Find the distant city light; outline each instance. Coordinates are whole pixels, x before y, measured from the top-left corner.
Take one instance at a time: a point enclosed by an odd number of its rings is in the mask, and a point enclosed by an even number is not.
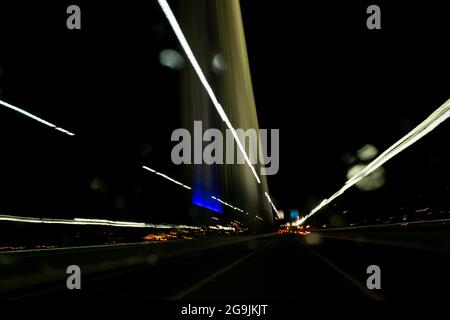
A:
[[[219,225],[215,225],[217,226],[209,226],[208,228],[215,230],[220,230],[235,231],[235,228],[234,227],[230,227]]]

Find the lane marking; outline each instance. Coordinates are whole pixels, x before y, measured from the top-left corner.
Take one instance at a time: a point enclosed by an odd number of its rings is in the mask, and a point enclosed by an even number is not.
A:
[[[83,280],[84,285],[85,284],[93,283],[110,278],[119,277],[132,272],[138,272],[167,264],[177,262],[198,256],[204,255],[213,250],[218,248],[211,248],[178,257],[169,258],[159,261],[154,264],[150,264],[142,265],[132,268],[114,272],[103,275],[96,277],[90,278]],[[59,285],[50,288],[29,293],[13,297],[9,300],[16,300],[29,298],[67,289],[65,285]]]
[[[147,263],[134,267],[123,267],[126,268],[119,271],[113,271],[110,273],[94,277],[96,273],[91,273],[87,276],[90,277],[82,282],[89,283],[133,272],[138,272],[146,269],[160,266],[169,263],[173,263],[194,257],[209,254],[215,250],[240,245],[244,242],[264,238],[271,234],[262,234],[264,235],[255,236],[245,239],[235,239],[231,242],[221,243],[215,246],[202,248],[197,251],[165,258],[152,265]],[[20,294],[20,290],[16,296],[10,297],[9,300],[16,300],[38,296],[57,291],[66,290],[65,286],[56,285],[46,289],[37,290],[27,293]],[[91,246],[89,247],[111,249],[117,246],[129,246],[138,247],[146,243],[137,243],[129,244],[107,245],[101,245]],[[51,285],[55,283],[57,280],[46,283]],[[186,240],[172,240],[175,242],[188,241]],[[84,247],[72,247],[76,249],[81,249]],[[99,271],[98,274],[104,273],[106,271]],[[57,250],[66,249],[68,248],[57,248]],[[18,290],[27,289],[23,287]],[[49,249],[41,249],[45,251]],[[37,285],[43,285],[42,283]]]
[[[326,264],[335,271],[357,288],[365,295],[369,298],[375,300],[384,300],[385,298],[378,294],[369,290],[364,286],[355,278],[346,272],[324,256],[301,241],[301,240],[297,239],[300,244],[308,250],[319,258]]]
[[[273,243],[272,241],[263,245],[257,249],[242,257],[205,278],[196,284],[180,292],[168,300],[179,300],[184,298],[188,295],[204,286],[210,282],[238,265],[249,258],[267,247]]]

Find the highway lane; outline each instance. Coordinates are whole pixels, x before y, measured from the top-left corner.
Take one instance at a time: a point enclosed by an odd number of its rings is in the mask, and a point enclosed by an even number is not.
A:
[[[184,297],[196,299],[207,299],[211,296],[215,299],[270,299],[295,299],[299,298],[324,299],[342,298],[355,299],[375,298],[369,292],[349,277],[342,276],[343,271],[338,272],[315,256],[302,244],[302,241],[295,238],[273,239],[270,245],[262,251],[241,263],[236,269],[216,278],[204,286]]]
[[[441,299],[442,295],[450,286],[450,261],[449,232],[446,228],[441,230],[415,231],[393,231],[389,234],[385,232],[373,232],[343,233],[338,235],[322,234],[319,240],[320,244],[308,247],[317,253],[326,257],[345,270],[360,282],[365,282],[367,278],[366,268],[370,265],[378,265],[381,270],[381,289],[378,293],[387,299]]]
[[[426,250],[407,245],[397,246],[406,233],[393,232],[390,236],[394,245],[387,245],[384,232],[380,234],[378,242],[376,232],[369,235],[363,233],[358,236],[332,235],[312,232],[313,237],[269,236],[248,238],[225,245],[211,246],[202,250],[193,250],[194,242],[177,242],[177,247],[189,246],[191,250],[187,253],[140,264],[82,276],[82,289],[70,291],[66,288],[64,279],[16,291],[10,298],[30,299],[67,298],[79,297],[93,299],[102,298],[147,299],[232,300],[252,299],[258,301],[264,300],[301,299],[377,299],[408,298],[421,299],[440,296],[436,288],[445,290],[450,285],[448,253],[430,247]],[[366,289],[367,267],[373,264],[380,266],[382,290],[370,290]],[[102,259],[115,261],[120,252],[127,249],[96,248],[95,255]],[[136,255],[146,252],[148,248],[133,245],[130,249]]]
[[[337,298],[366,299],[376,297],[343,271],[324,262],[301,243],[303,241],[293,237],[283,238],[273,236],[254,239],[166,260],[153,264],[142,265],[113,272],[106,272],[82,278],[82,289],[78,291],[69,291],[61,281],[38,289],[21,291],[15,298],[30,299],[41,298],[46,299],[50,297],[59,298],[81,297],[86,298],[169,299],[220,299],[258,299]]]
[[[7,297],[17,292],[34,290],[41,287],[46,288],[53,285],[60,286],[67,279],[66,268],[72,264],[80,265],[84,278],[88,279],[91,275],[105,273],[114,274],[118,271],[157,265],[176,259],[182,259],[191,255],[197,255],[221,246],[228,246],[246,241],[252,244],[255,239],[265,237],[265,235],[251,235],[236,237],[225,236],[207,237],[189,240],[155,241],[149,241],[137,243],[106,245],[98,245],[60,248],[28,250],[0,253],[0,297]]]

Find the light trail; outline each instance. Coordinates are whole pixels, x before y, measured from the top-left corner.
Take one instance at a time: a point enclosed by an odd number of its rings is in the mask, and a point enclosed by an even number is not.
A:
[[[260,179],[247,154],[235,130],[221,105],[218,101],[201,68],[192,50],[179,25],[177,20],[172,11],[169,4],[166,0],[157,0],[162,9],[182,47],[199,79],[206,90],[216,110],[231,132],[238,147],[244,157],[247,164],[251,170],[257,182],[260,183]]]
[[[266,196],[268,200],[275,212],[275,214],[278,214],[278,210],[276,208],[269,195],[266,191],[265,193],[265,197]]]
[[[245,213],[243,212],[245,211],[240,208],[234,206],[214,196],[211,196],[211,198],[231,208],[242,213]],[[247,214],[248,214],[248,212],[244,212]]]
[[[185,188],[189,190],[192,188],[170,177],[151,168],[143,165],[142,168],[153,173],[162,177],[172,182]],[[211,196],[211,198],[235,210],[248,215],[248,212],[246,212],[242,209],[232,205],[214,196]]]
[[[67,130],[57,126],[52,123],[45,120],[29,112],[17,107],[2,100],[0,100],[0,105],[4,105],[3,106],[19,113],[34,120],[54,129],[66,134],[70,136],[74,136],[75,134]]]
[[[149,166],[142,166],[142,168],[153,173],[162,177],[172,182],[185,188],[189,190],[191,190],[191,187],[188,186],[168,176],[153,169],[148,167]]]
[[[139,222],[114,221],[110,220],[84,218],[64,219],[38,218],[30,217],[26,217],[7,215],[0,215],[0,221],[5,221],[25,223],[48,224],[78,225],[94,225],[101,226],[124,227],[149,228],[166,229],[184,228],[185,229],[200,229],[200,227],[190,226],[186,225],[164,224],[155,224]]]
[[[444,104],[435,111],[426,119],[415,128],[381,154],[364,168],[363,170],[348,180],[343,187],[329,198],[325,199],[306,216],[302,222],[302,223],[335,199],[343,194],[347,190],[369,175],[388,161],[404,150],[412,145],[432,131],[450,117],[450,100],[447,100]]]

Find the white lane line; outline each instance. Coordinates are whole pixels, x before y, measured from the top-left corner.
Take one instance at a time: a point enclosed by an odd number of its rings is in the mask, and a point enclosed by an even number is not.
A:
[[[249,258],[262,250],[273,243],[269,242],[257,249],[242,257],[230,264],[224,267],[207,277],[202,280],[196,284],[173,296],[170,300],[178,300],[182,299],[193,292],[199,289],[218,277],[230,270]]]

